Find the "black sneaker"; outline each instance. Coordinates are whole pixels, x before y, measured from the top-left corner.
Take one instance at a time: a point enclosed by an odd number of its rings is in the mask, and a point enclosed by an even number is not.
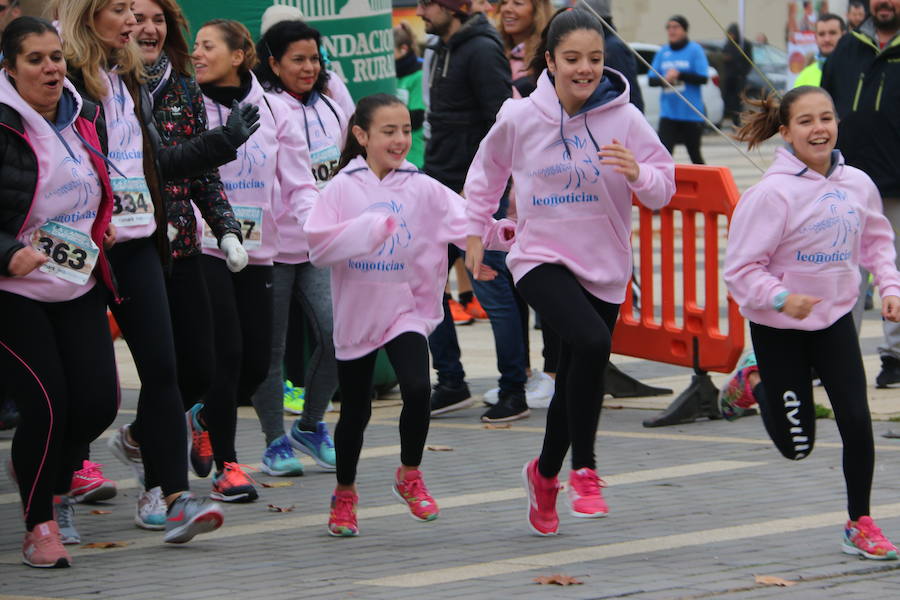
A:
[[[470,407],[473,403],[468,386],[464,381],[456,383],[439,382],[434,385],[431,397],[431,417]]]
[[[876,388],[886,388],[892,384],[900,383],[900,360],[892,356],[886,355],[881,356],[882,367],[881,371],[876,378]]]
[[[497,404],[488,409],[481,417],[482,422],[489,423],[506,422],[526,418],[531,414],[526,402],[526,398],[524,393],[511,393],[500,391]]]

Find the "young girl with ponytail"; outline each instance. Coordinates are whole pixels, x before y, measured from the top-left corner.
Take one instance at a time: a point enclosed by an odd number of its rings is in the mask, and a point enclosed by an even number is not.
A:
[[[384,347],[396,373],[404,402],[400,417],[401,465],[394,474],[393,492],[417,520],[430,521],[438,517],[438,507],[426,487],[419,468],[430,423],[430,387],[427,336],[443,318],[442,295],[447,267],[447,243],[463,244],[465,237],[464,199],[405,161],[411,142],[411,121],[409,112],[400,99],[383,93],[364,98],[358,103],[337,174],[314,206],[305,225],[311,262],[318,267],[330,266],[334,322],[334,338],[342,403],[335,436],[337,486],[332,498],[328,529],[332,536],[358,536],[356,473],[364,432],[371,414],[371,384],[377,351]],[[492,246],[503,246],[513,224],[493,221],[483,231]],[[487,278],[497,275],[488,269]]]
[[[736,137],[752,148],[779,133],[787,145],[776,150],[775,160],[758,184],[745,191],[731,220],[724,275],[729,290],[749,322],[757,365],[747,365],[737,373],[750,385],[750,375],[758,369],[759,381],[751,391],[759,405],[764,425],[775,445],[787,459],[800,460],[811,454],[815,439],[815,414],[810,373],[815,368],[830,399],[843,443],[843,465],[849,515],[842,541],[843,552],[878,560],[897,559],[897,551],[870,517],[870,495],[874,466],[874,445],[861,352],[851,313],[859,292],[860,264],[874,274],[881,295],[883,318],[900,321],[900,273],[896,270],[892,227],[882,213],[881,198],[875,185],[865,173],[846,164],[835,146],[838,132],[836,112],[830,95],[820,87],[802,86],[789,91],[780,102],[772,96],[753,103]]]
[[[542,454],[524,465],[523,476],[529,499],[528,523],[537,535],[556,535],[559,524],[556,508],[559,472],[570,446],[572,466],[567,493],[573,517],[603,517],[609,512],[601,494],[602,480],[597,476],[594,448],[603,395],[603,373],[610,354],[612,331],[632,273],[630,238],[633,193],[651,210],[666,206],[675,190],[673,161],[639,111],[629,103],[629,86],[622,74],[604,67],[604,40],[601,22],[583,9],[558,11],[545,30],[530,71],[539,75],[536,89],[528,98],[507,100],[494,126],[482,142],[469,171],[465,187],[468,220],[467,265],[477,279],[483,267],[481,237],[512,175],[516,186],[517,231],[507,262],[519,293],[560,337],[561,345],[555,390],[549,406]]]

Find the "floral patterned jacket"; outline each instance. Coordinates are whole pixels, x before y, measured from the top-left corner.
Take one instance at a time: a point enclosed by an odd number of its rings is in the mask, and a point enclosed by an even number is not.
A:
[[[163,192],[167,206],[168,232],[173,260],[200,254],[200,242],[197,235],[197,227],[192,200],[218,240],[228,233],[233,233],[242,240],[240,226],[235,217],[222,185],[218,171],[214,168],[197,178],[166,181],[163,186]],[[207,130],[207,119],[202,94],[195,79],[178,73],[173,68],[170,74],[153,93],[155,121],[164,146],[174,146]]]

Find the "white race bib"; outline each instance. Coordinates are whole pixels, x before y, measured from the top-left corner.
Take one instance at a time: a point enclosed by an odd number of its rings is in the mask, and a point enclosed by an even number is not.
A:
[[[332,144],[314,151],[310,155],[313,175],[316,181],[317,188],[321,190],[326,186],[333,176],[340,158],[340,152],[336,146]]]
[[[62,279],[76,284],[83,285],[87,283],[95,265],[99,254],[99,249],[90,236],[80,231],[49,220],[32,234],[32,247],[50,257],[49,261],[40,267],[40,271],[54,275]]]
[[[262,244],[263,238],[262,228],[263,220],[263,208],[261,207],[232,205],[236,220],[240,223],[243,239],[243,246],[247,251],[259,248]],[[203,225],[203,232],[201,240],[201,246],[205,248],[218,248],[218,242],[209,225],[204,220]]]
[[[143,177],[129,178],[116,177],[111,179],[113,189],[114,203],[112,223],[119,227],[144,225],[154,222],[154,208],[147,183]]]

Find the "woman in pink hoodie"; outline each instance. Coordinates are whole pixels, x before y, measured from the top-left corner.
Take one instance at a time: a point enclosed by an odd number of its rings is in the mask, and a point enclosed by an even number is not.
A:
[[[22,561],[31,567],[68,567],[72,561],[62,545],[54,515],[53,494],[66,495],[84,447],[96,439],[115,418],[118,402],[118,385],[114,355],[105,314],[107,294],[115,291],[105,251],[115,238],[109,227],[113,204],[112,188],[104,160],[106,130],[98,106],[82,99],[65,77],[66,69],[60,38],[49,21],[22,16],[7,27],[2,38],[3,69],[0,76],[0,284],[0,376],[17,404],[21,417],[12,446],[12,471],[20,492],[26,529]]]
[[[463,199],[404,160],[411,146],[411,118],[403,102],[394,96],[375,94],[359,101],[336,175],[320,196],[305,225],[311,262],[318,267],[330,266],[334,321],[334,335],[342,409],[335,433],[337,486],[332,498],[328,529],[332,536],[358,536],[356,473],[365,428],[371,415],[371,385],[377,351],[383,346],[397,374],[404,406],[400,416],[401,462],[393,481],[393,493],[419,521],[432,521],[440,513],[423,480],[420,466],[430,418],[430,387],[427,337],[443,318],[442,295],[447,267],[447,243],[463,244],[466,224]],[[511,222],[490,222],[484,230],[492,246],[503,246],[504,233],[511,232]]]
[[[237,159],[219,168],[221,179],[236,216],[244,225],[243,245],[249,256],[249,265],[237,274],[229,271],[225,257],[208,228],[201,234],[203,269],[212,302],[216,352],[216,372],[214,381],[203,402],[190,410],[192,430],[208,430],[216,469],[211,496],[229,502],[253,502],[259,494],[237,460],[235,444],[238,399],[249,401],[269,372],[273,330],[273,262],[277,256],[302,257],[306,251],[305,241],[300,234],[308,212],[318,196],[310,165],[310,155],[303,130],[286,101],[266,93],[251,70],[257,62],[254,44],[246,26],[232,20],[217,19],[204,24],[197,33],[192,59],[203,95],[208,119],[213,126],[225,123],[235,102],[260,106],[260,129],[237,150]]]
[[[846,164],[835,146],[838,134],[836,113],[830,95],[819,87],[802,86],[788,92],[780,102],[772,97],[752,104],[757,108],[736,135],[752,148],[779,132],[788,146],[777,149],[775,160],[760,182],[746,191],[733,214],[729,233],[724,278],[743,315],[748,318],[757,365],[749,365],[737,373],[759,405],[765,427],[779,451],[790,460],[799,460],[811,454],[815,438],[815,414],[810,373],[815,368],[828,394],[843,442],[843,464],[849,515],[842,542],[842,551],[872,559],[898,559],[898,552],[869,516],[874,460],[874,443],[861,353],[851,311],[857,299],[861,265],[873,273],[881,295],[883,318],[900,321],[900,273],[896,270],[892,227],[882,212],[880,195],[868,175]],[[756,367],[760,381],[753,382]]]
[[[603,67],[604,41],[601,22],[584,10],[558,11],[544,32],[531,70],[540,74],[536,89],[528,98],[507,100],[473,161],[465,185],[468,218],[467,265],[478,278],[483,250],[480,239],[511,175],[516,183],[517,231],[507,262],[519,292],[559,335],[562,341],[555,392],[549,406],[544,442],[540,457],[528,462],[522,471],[529,498],[529,526],[538,535],[556,535],[559,522],[556,510],[559,471],[571,445],[572,465],[567,492],[573,516],[599,518],[608,514],[595,464],[594,447],[603,394],[603,372],[610,353],[612,330],[632,272],[630,237],[633,193],[649,209],[666,206],[675,190],[673,161],[639,111],[629,103],[628,83],[620,73]]]

